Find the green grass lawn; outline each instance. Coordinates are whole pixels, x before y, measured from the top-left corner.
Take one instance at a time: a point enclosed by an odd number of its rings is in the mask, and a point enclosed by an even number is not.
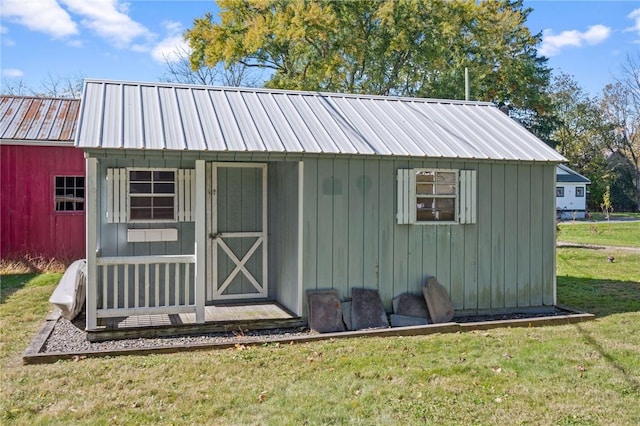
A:
[[[572,222],[560,223],[558,226],[557,239],[558,241],[582,244],[604,245],[609,246],[640,247],[640,221],[632,222]]]
[[[580,324],[531,328],[499,329],[475,332],[408,337],[359,338],[291,345],[266,344],[262,346],[174,354],[61,361],[50,365],[21,365],[21,354],[49,311],[47,300],[60,274],[3,276],[0,311],[2,391],[0,399],[0,424],[56,425],[201,424],[246,424],[287,425],[316,424],[479,424],[632,425],[640,423],[640,253],[615,253],[616,262],[605,262],[602,251],[570,248],[558,250],[558,296],[561,303],[598,313],[597,320]]]

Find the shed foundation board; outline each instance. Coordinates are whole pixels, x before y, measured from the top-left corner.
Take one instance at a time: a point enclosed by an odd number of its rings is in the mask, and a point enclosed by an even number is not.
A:
[[[353,330],[358,330],[372,328],[384,328],[389,327],[388,319],[381,299],[378,290],[359,288],[351,288],[352,304],[352,324]]]
[[[439,284],[435,277],[430,277],[425,280],[425,283],[423,289],[423,293],[428,309],[432,323],[436,324],[450,322],[454,316],[454,308],[447,291],[443,286]]]

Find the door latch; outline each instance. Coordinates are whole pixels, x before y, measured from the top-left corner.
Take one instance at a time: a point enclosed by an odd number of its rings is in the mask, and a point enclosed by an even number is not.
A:
[[[222,234],[221,233],[216,233],[218,232],[214,233],[209,233],[209,238],[212,239],[216,239]]]

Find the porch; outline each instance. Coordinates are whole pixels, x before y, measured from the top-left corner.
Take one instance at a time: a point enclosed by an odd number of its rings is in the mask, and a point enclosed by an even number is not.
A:
[[[182,313],[168,314],[164,313],[132,315],[128,316],[102,318],[98,320],[98,327],[94,330],[87,331],[87,340],[94,342],[130,338],[149,338],[181,335],[226,332],[233,332],[239,335],[248,330],[303,327],[307,325],[306,319],[297,316],[276,302],[272,301],[229,303],[205,306],[205,323],[197,323],[195,313]]]

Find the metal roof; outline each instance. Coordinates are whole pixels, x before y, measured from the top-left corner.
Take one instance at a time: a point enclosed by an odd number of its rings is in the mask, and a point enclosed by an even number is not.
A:
[[[572,169],[562,164],[558,164],[556,172],[556,182],[573,183],[583,183],[590,184],[591,182],[588,178],[578,173]]]
[[[86,80],[76,145],[82,148],[171,150],[187,150],[223,152],[307,153],[510,160],[560,162],[564,158],[490,103],[275,90],[116,81]]]
[[[11,144],[56,145],[73,145],[78,119],[80,103],[80,99],[69,99],[38,97],[0,96],[0,142]]]

